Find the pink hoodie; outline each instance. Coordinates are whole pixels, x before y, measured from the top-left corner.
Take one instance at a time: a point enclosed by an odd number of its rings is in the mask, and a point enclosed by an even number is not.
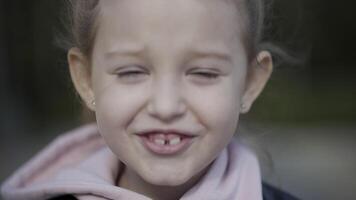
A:
[[[2,186],[1,192],[5,200],[44,200],[53,197],[66,194],[71,194],[81,200],[100,200],[115,199],[119,200],[123,199],[128,200],[148,200],[149,198],[137,193],[115,186],[115,180],[119,172],[122,165],[116,157],[105,144],[98,132],[96,124],[89,124],[74,130],[61,136],[52,143],[11,176]],[[262,200],[261,181],[259,165],[255,156],[242,145],[238,145],[234,139],[221,153],[214,162],[206,175],[193,187],[183,195],[182,200],[257,200]]]

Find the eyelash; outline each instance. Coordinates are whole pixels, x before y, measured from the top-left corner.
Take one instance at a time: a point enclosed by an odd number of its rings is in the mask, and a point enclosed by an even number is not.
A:
[[[124,77],[134,77],[138,75],[144,74],[143,72],[139,71],[128,71],[126,72],[118,73],[118,77],[121,77],[119,78]]]
[[[127,72],[123,72],[118,74],[119,78],[126,77],[133,77],[144,74],[143,72],[139,71],[129,71]],[[217,79],[219,76],[219,74],[210,73],[202,72],[197,72],[199,73],[194,73],[192,74],[197,75],[203,78],[212,79]]]
[[[199,76],[200,76],[204,78],[213,79],[215,79],[219,77],[219,74],[212,73],[202,72],[198,72],[196,73],[192,73]]]
[[[144,72],[140,71],[128,71],[126,72],[118,73],[118,77],[120,78],[125,77],[133,77],[144,74]],[[199,76],[203,78],[212,79],[217,79],[219,76],[220,75],[215,73],[201,72],[197,72],[195,73],[191,73],[198,76]]]

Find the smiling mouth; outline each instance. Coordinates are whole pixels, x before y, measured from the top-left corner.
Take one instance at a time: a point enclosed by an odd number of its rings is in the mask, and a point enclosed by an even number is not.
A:
[[[173,133],[168,133],[153,132],[145,134],[139,135],[143,144],[146,148],[146,149],[155,154],[164,155],[171,155],[176,154],[185,150],[192,144],[194,136],[182,135],[183,134]]]

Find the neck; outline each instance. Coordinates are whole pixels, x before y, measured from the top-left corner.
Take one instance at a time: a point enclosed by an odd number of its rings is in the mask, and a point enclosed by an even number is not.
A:
[[[154,185],[149,183],[144,180],[137,174],[133,171],[124,166],[121,176],[118,181],[118,186],[135,192],[146,196],[155,200],[164,200],[168,199],[177,200],[181,198],[184,194],[198,182],[207,171],[208,167],[197,175],[192,178],[184,184],[177,186],[168,186]]]

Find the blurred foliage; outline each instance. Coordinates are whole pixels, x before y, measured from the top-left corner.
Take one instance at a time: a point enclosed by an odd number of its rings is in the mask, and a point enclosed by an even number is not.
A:
[[[302,62],[298,64],[283,62],[277,67],[271,81],[267,86],[261,97],[257,101],[251,113],[244,117],[253,120],[280,123],[301,123],[342,122],[353,123],[356,118],[355,94],[356,70],[353,60],[356,56],[355,46],[356,26],[354,22],[356,15],[353,9],[356,5],[355,1],[306,0],[294,1],[276,0],[268,21],[267,38],[285,49]],[[67,68],[65,52],[54,46],[54,39],[60,32],[61,13],[63,1],[36,0],[38,1],[2,0],[0,4],[0,32],[1,96],[0,101],[3,112],[1,116],[1,128],[16,126],[35,130],[50,126],[57,123],[79,123],[81,116],[81,104],[72,86]]]

